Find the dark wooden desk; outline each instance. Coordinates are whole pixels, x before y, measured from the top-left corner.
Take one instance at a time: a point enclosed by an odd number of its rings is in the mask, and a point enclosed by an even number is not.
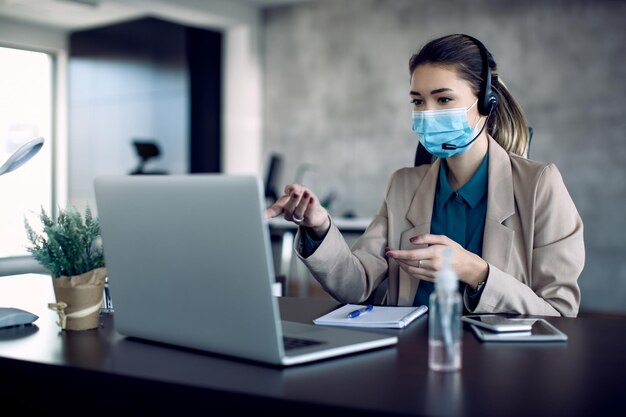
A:
[[[25,413],[46,412],[52,415],[143,415],[186,414],[194,410],[201,415],[251,413],[268,415],[365,416],[543,416],[592,416],[623,415],[625,408],[622,396],[626,378],[626,319],[554,318],[548,319],[570,337],[566,344],[481,344],[467,328],[463,336],[463,370],[455,373],[437,373],[427,370],[427,317],[421,318],[404,330],[384,330],[401,336],[396,347],[285,369],[271,367],[199,352],[126,339],[115,331],[114,315],[102,315],[100,329],[81,332],[60,332],[55,322],[54,314],[45,312],[45,304],[35,328],[0,329],[0,407],[16,406]],[[286,319],[305,322],[336,307],[338,303],[323,299],[280,298],[281,315]]]

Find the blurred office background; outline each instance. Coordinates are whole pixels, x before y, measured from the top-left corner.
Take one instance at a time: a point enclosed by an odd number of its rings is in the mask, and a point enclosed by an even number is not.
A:
[[[0,0],[0,157],[28,136],[46,135],[48,152],[37,156],[38,163],[2,178],[0,273],[9,274],[24,258],[23,213],[43,206],[53,211],[56,206],[94,206],[92,182],[95,175],[131,173],[140,160],[132,141],[153,141],[161,151],[145,168],[172,173],[205,172],[252,173],[265,178],[273,156],[280,156],[280,177],[274,178],[277,191],[296,179],[312,187],[335,216],[373,217],[391,173],[402,166],[412,166],[417,142],[410,129],[408,57],[426,42],[440,35],[463,32],[481,39],[497,60],[501,77],[524,108],[534,132],[530,158],[557,164],[585,223],[586,265],[579,282],[582,290],[582,311],[626,314],[626,220],[621,212],[626,208],[626,101],[626,3],[613,0],[509,0],[73,0]],[[16,77],[14,83],[1,83],[8,76]]]

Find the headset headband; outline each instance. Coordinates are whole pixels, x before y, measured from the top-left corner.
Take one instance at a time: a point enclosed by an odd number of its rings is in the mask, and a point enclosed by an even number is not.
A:
[[[491,70],[489,66],[488,52],[485,46],[477,39],[468,35],[462,35],[464,36],[472,41],[478,48],[480,52],[482,60],[482,75],[483,83],[482,83],[478,98],[478,110],[483,115],[489,115],[494,110],[498,103],[496,94],[492,91],[491,84]]]

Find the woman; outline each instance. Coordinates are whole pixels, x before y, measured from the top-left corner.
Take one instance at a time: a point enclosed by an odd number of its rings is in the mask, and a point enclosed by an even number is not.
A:
[[[299,184],[288,185],[283,196],[266,211],[269,218],[280,214],[299,225],[296,251],[311,273],[334,298],[345,303],[363,303],[384,279],[389,279],[384,303],[391,305],[427,305],[437,270],[442,266],[442,254],[445,247],[453,248],[452,265],[459,277],[466,312],[577,316],[581,294],[576,280],[583,269],[585,256],[582,221],[556,167],[526,159],[529,142],[529,130],[521,109],[500,79],[493,57],[479,41],[466,35],[457,34],[436,39],[426,44],[409,62],[413,129],[422,145],[437,158],[432,164],[398,170],[391,177],[380,209],[363,235],[350,249],[330,217],[311,190]]]

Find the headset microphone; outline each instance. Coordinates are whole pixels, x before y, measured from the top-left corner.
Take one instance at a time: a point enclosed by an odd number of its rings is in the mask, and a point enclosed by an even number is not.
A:
[[[457,146],[457,145],[445,143],[441,145],[443,150],[453,150],[463,148],[468,146],[474,142],[481,135],[487,124],[492,112],[495,107],[496,106],[493,106],[488,115],[483,126],[477,135],[470,141],[464,145]]]
[[[464,145],[457,146],[457,145],[445,143],[441,145],[443,150],[454,150],[466,147],[468,146],[476,140],[480,135],[480,132],[478,135],[466,144]],[[481,132],[482,134],[482,130],[481,128]]]

